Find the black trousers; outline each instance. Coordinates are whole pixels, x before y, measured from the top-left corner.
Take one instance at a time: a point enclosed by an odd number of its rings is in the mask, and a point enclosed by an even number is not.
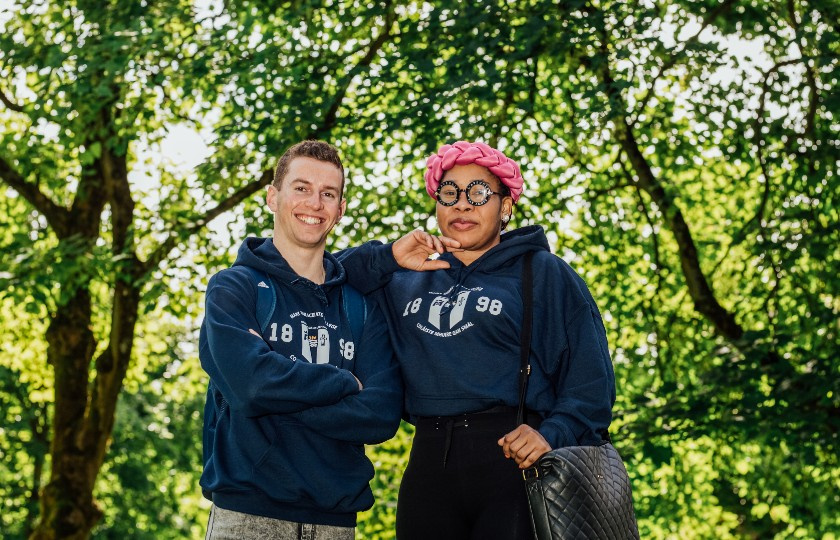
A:
[[[480,413],[449,417],[421,418],[416,423],[416,431],[407,468],[401,482],[398,501],[396,531],[398,540],[494,540],[534,540],[522,473],[514,461],[505,457],[497,441],[515,427],[515,409],[499,407]]]

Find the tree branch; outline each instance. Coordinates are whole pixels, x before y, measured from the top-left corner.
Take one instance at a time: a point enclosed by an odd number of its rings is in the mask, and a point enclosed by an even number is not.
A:
[[[391,36],[391,29],[395,20],[396,14],[392,8],[388,13],[379,35],[371,44],[366,54],[344,77],[320,126],[313,131],[306,139],[318,139],[330,132],[337,122],[337,114],[340,107],[353,80],[360,72],[369,67],[378,52]]]
[[[641,189],[636,185],[634,190],[638,200],[639,207],[648,225],[651,229],[651,237],[654,262],[656,268],[654,272],[657,280],[656,291],[657,296],[662,290],[662,273],[663,265],[660,254],[660,250],[656,226],[650,214],[642,196]],[[621,167],[630,182],[632,182],[632,175],[627,171],[624,163],[621,163]]]
[[[46,218],[50,226],[59,237],[65,237],[69,235],[70,211],[56,204],[46,195],[38,189],[37,185],[26,181],[23,176],[4,159],[0,156],[0,179],[15,190]]]
[[[738,340],[745,331],[735,320],[734,315],[721,306],[717,300],[702,270],[693,237],[681,211],[667,193],[654,174],[639,148],[632,131],[625,118],[616,119],[617,125],[617,136],[637,175],[639,187],[647,192],[660,208],[678,244],[680,260],[687,287],[695,305],[695,309],[709,319],[720,333],[731,340]]]
[[[260,178],[242,187],[232,195],[204,214],[184,227],[172,227],[173,232],[152,253],[145,262],[141,263],[141,276],[147,276],[163,262],[178,242],[203,228],[211,221],[223,213],[233,208],[271,182],[273,178],[273,171],[267,170],[262,173]],[[338,111],[355,76],[366,68],[370,66],[378,52],[391,36],[391,28],[396,16],[392,9],[386,18],[380,34],[371,44],[363,58],[345,75],[320,126],[315,129],[305,139],[318,139],[330,132],[337,122]]]
[[[812,68],[807,61],[808,54],[806,54],[801,43],[797,43],[805,73],[807,82],[810,92],[810,97],[806,114],[805,136],[813,142],[816,142],[816,132],[815,128],[817,111],[819,106],[819,92],[815,74]],[[800,22],[797,18],[795,4],[793,0],[787,0],[787,6],[788,16],[791,25],[798,36],[800,27]]]
[[[204,227],[215,218],[238,205],[243,201],[273,181],[273,170],[264,170],[260,177],[239,189],[232,195],[193,221],[187,223],[185,227],[173,226],[171,230],[176,231],[171,233],[152,253],[147,260],[141,263],[141,276],[147,276],[151,272],[157,269],[180,240],[190,236]]]
[[[508,87],[497,113],[493,119],[495,122],[496,128],[489,136],[488,144],[492,147],[497,148],[499,144],[499,139],[501,135],[501,129],[508,121],[510,117],[509,109],[513,103],[513,87]],[[488,117],[488,124],[490,120]]]
[[[604,29],[602,33],[601,53],[605,59],[598,74],[604,84],[609,103],[613,104],[609,113],[615,125],[615,135],[635,172],[638,186],[649,194],[660,209],[679,247],[679,257],[683,273],[689,293],[694,302],[695,309],[709,320],[720,334],[733,341],[739,340],[744,334],[744,330],[736,321],[734,315],[725,309],[717,300],[701,267],[697,250],[691,231],[681,211],[659,181],[638,145],[632,126],[628,119],[623,98],[610,72],[608,35]]]
[[[789,59],[784,61],[777,63],[765,72],[763,77],[761,94],[759,100],[759,106],[752,126],[753,130],[753,135],[752,142],[755,149],[758,163],[764,182],[764,189],[760,200],[759,205],[753,218],[744,225],[745,230],[754,220],[761,229],[764,214],[770,193],[770,178],[764,156],[762,141],[762,127],[764,123],[764,116],[766,108],[767,95],[770,89],[770,78],[774,75],[783,67],[797,63],[797,59]]]
[[[15,103],[0,89],[0,101],[9,109],[13,111],[23,113],[25,108]]]
[[[129,283],[117,277],[113,291],[113,304],[111,310],[109,344],[95,361],[96,374],[90,393],[90,400],[79,439],[88,451],[95,466],[90,469],[91,481],[94,482],[99,469],[104,461],[114,424],[116,407],[128,367],[131,361],[139,309],[141,285],[137,282]]]
[[[644,112],[648,102],[654,96],[656,83],[664,74],[664,73],[676,65],[682,53],[689,44],[697,41],[705,29],[718,17],[730,9],[739,0],[727,0],[722,2],[704,18],[701,26],[695,34],[682,43],[683,46],[679,52],[673,51],[669,53],[668,60],[662,65],[657,73],[651,80],[650,86],[643,99],[639,101],[635,114],[630,115],[634,117],[630,124],[634,125],[638,116]]]

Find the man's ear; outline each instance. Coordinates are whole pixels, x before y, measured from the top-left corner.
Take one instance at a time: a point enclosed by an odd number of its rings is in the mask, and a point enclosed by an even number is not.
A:
[[[278,190],[271,184],[267,185],[266,201],[269,208],[272,212],[277,212],[277,202]]]
[[[339,222],[344,215],[345,215],[346,207],[346,199],[342,198],[340,205],[340,209],[339,213],[338,220]]]

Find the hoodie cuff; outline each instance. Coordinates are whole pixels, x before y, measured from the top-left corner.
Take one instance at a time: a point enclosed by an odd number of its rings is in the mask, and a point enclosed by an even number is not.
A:
[[[552,449],[569,446],[577,445],[577,439],[568,427],[560,423],[554,422],[544,422],[542,426],[538,429],[539,433],[544,437]]]

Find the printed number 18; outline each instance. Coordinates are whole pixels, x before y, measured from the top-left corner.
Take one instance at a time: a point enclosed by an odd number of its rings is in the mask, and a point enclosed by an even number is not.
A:
[[[419,310],[422,303],[422,298],[418,298],[408,303],[402,316],[406,316],[410,313],[417,313]]]

